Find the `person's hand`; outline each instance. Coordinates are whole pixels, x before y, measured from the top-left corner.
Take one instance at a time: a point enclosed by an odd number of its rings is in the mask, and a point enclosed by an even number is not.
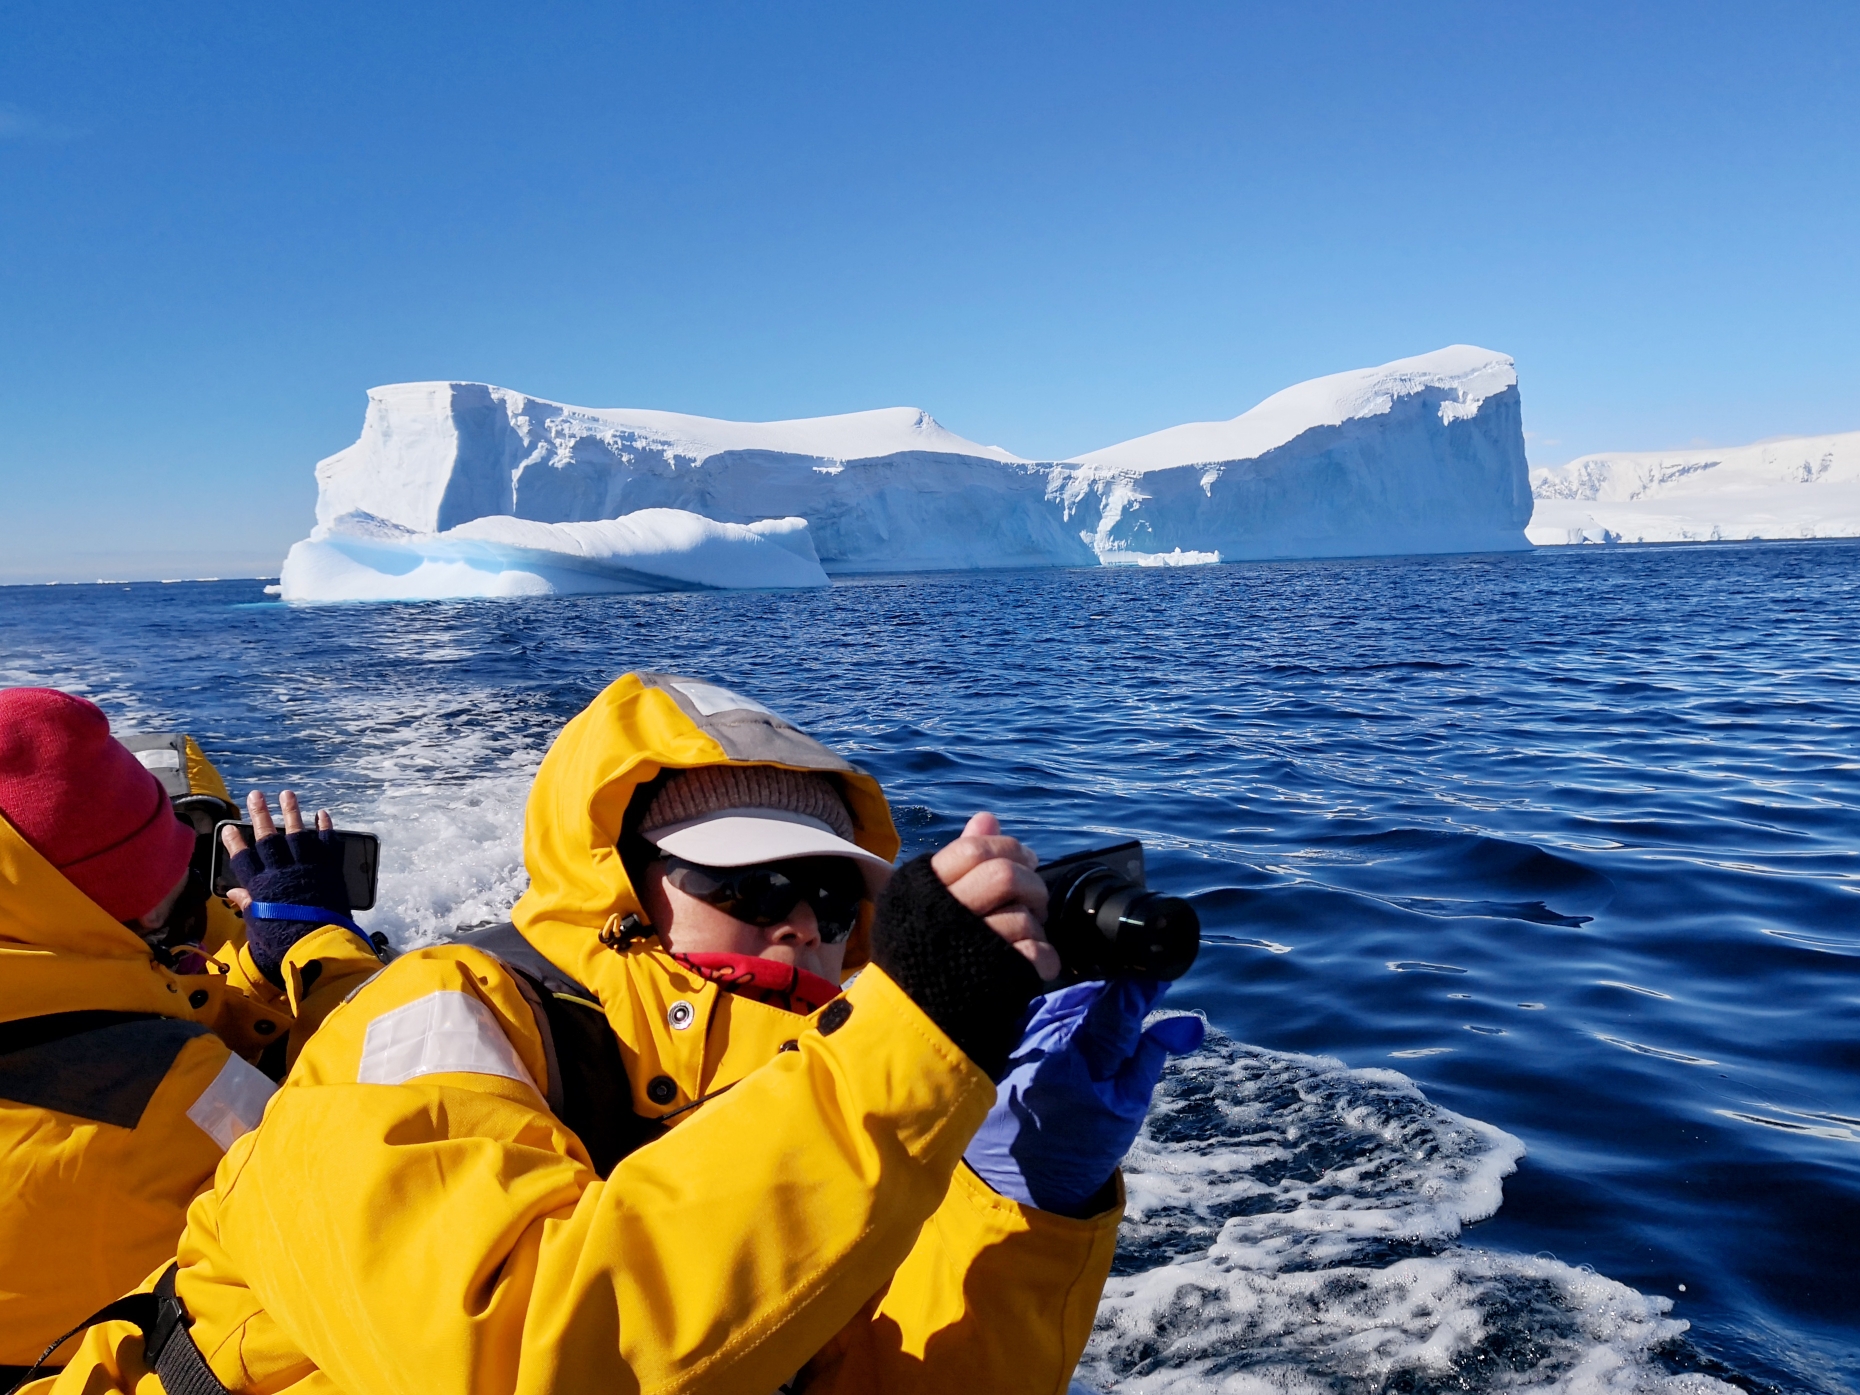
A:
[[[261,843],[278,832],[265,793],[253,789],[247,796],[247,807],[255,838]],[[280,792],[279,798],[286,838],[305,830],[298,798],[294,792],[288,789]],[[240,855],[249,851],[244,836],[236,826],[222,828],[222,842],[231,859],[230,866],[235,876],[239,876]],[[229,890],[225,897],[242,915],[249,910],[254,896],[242,885]],[[315,828],[320,831],[332,831],[333,823],[327,810],[319,809],[315,816]]]
[[[353,924],[344,873],[342,847],[327,811],[318,811],[315,830],[306,830],[296,795],[287,789],[278,796],[285,825],[279,833],[263,792],[255,790],[248,795],[247,804],[257,842],[251,849],[235,827],[222,830],[222,842],[231,857],[231,871],[241,886],[227,896],[245,917],[247,944],[256,965],[268,980],[281,986],[283,957],[298,940],[325,924],[343,925],[367,940],[366,934]]]
[[[1121,978],[1076,984],[1037,1000],[1000,1083],[996,1102],[964,1155],[969,1166],[997,1192],[1042,1210],[1077,1216],[1109,1206],[1101,1195],[1140,1129],[1168,1056],[1197,1049],[1206,1029],[1196,1016],[1169,1016],[1144,1031],[1142,1023],[1170,986],[1152,979]]]
[[[1046,887],[1035,872],[1039,859],[1015,838],[1003,835],[995,815],[979,812],[969,820],[962,835],[932,856],[931,868],[956,900],[981,919],[1033,965],[1044,983],[1057,979],[1061,966],[1058,953],[1048,941],[1043,927],[1049,898]]]

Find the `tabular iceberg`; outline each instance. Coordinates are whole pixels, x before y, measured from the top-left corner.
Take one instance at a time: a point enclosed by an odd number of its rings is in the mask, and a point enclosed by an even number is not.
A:
[[[1860,536],[1860,431],[1842,434],[1774,439],[1745,447],[1585,456],[1561,466],[1530,472],[1535,508],[1527,533],[1535,544],[1700,541]]]
[[[317,530],[293,549],[280,585],[289,600],[531,594],[569,591],[823,584],[826,574],[1096,564],[1174,565],[1240,559],[1522,549],[1531,506],[1515,371],[1509,357],[1461,345],[1435,353],[1300,384],[1230,421],[1185,425],[1065,461],[1035,462],[960,438],[912,407],[774,423],[740,423],[654,411],[575,408],[489,385],[457,382],[399,384],[372,390],[360,440],[318,464]]]

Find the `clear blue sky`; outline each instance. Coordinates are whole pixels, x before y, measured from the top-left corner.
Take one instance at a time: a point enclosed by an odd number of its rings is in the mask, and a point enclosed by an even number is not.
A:
[[[570,402],[765,419],[914,404],[964,436],[1059,458],[1187,420],[1231,417],[1290,382],[1466,341],[1510,352],[1519,362],[1532,458],[1860,428],[1860,4],[1810,4],[823,4],[137,3],[0,2],[0,579],[267,573],[311,523],[314,461],[355,439],[369,385],[411,379],[475,378]]]

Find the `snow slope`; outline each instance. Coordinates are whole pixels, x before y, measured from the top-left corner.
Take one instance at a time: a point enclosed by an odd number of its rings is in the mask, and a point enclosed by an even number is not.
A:
[[[685,542],[525,532],[517,524],[586,525],[674,510],[730,526],[800,518],[824,573],[1130,563],[1168,565],[1236,559],[1522,548],[1530,506],[1515,371],[1506,356],[1458,345],[1429,355],[1311,381],[1280,393],[1230,422],[1187,425],[1063,462],[1035,462],[960,438],[912,407],[772,423],[729,422],[656,411],[577,408],[478,383],[411,383],[373,389],[359,441],[318,464],[317,532],[295,550],[283,590],[294,599],[358,598],[363,595],[512,594],[626,584],[782,585],[782,564],[739,536],[723,573],[663,560]],[[497,521],[490,534],[459,533],[476,520]],[[387,569],[373,582],[354,569]]]
[[[1530,475],[1535,508],[1527,533],[1533,543],[1708,541],[1730,539],[1860,536],[1860,431],[1843,434],[1775,439],[1745,447],[1585,456],[1558,467],[1533,470]]]

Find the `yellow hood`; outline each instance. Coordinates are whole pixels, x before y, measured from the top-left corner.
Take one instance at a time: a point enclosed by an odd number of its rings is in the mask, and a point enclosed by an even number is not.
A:
[[[601,953],[600,932],[629,914],[645,915],[617,846],[634,793],[664,770],[720,765],[766,765],[835,777],[855,821],[854,842],[890,862],[901,845],[878,781],[759,705],[703,680],[652,673],[629,673],[616,680],[566,726],[542,762],[525,811],[524,856],[531,884],[512,913],[520,932],[559,965],[587,982]],[[844,969],[849,973],[869,958],[869,927],[863,923],[848,943]]]
[[[180,994],[178,978],[154,962],[148,945],[130,929],[117,922],[42,857],[4,818],[0,818],[0,1021],[85,1009],[153,1012],[170,1016],[193,1016]]]

